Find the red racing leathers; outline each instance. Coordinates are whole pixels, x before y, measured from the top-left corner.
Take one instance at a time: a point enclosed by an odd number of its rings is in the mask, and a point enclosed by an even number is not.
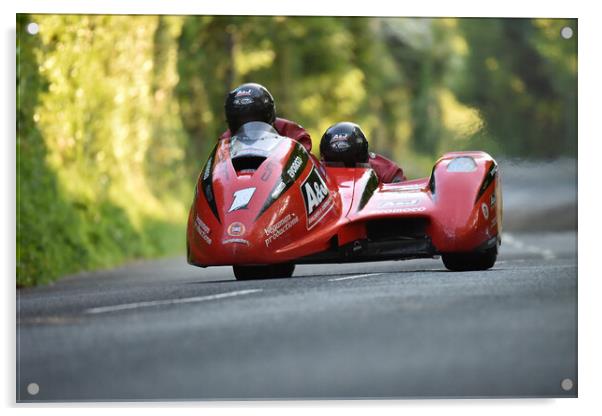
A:
[[[369,154],[369,162],[371,167],[374,171],[381,182],[386,183],[402,182],[406,180],[403,170],[394,162],[388,159],[381,155],[371,152]]]
[[[375,172],[380,181],[384,183],[400,182],[406,180],[403,170],[396,164],[383,156],[370,152],[369,155],[369,162],[371,167]],[[281,118],[277,118],[273,124],[276,131],[281,135],[295,140],[302,144],[311,155],[312,142],[311,138],[307,131],[297,123]],[[220,140],[231,137],[231,133],[228,128],[219,138]]]

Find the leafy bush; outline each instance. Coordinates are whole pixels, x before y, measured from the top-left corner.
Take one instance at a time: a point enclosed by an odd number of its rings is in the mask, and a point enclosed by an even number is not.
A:
[[[187,137],[180,123],[177,101],[171,95],[177,81],[176,64],[177,39],[182,19],[151,16],[18,16],[18,86],[17,285],[30,285],[48,282],[61,275],[79,270],[110,266],[134,257],[151,257],[183,251],[185,210],[192,179],[186,176],[183,161]],[[28,35],[25,27],[34,20],[41,28],[38,36]]]

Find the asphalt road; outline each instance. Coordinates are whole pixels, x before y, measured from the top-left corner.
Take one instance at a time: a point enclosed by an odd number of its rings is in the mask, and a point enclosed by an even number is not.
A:
[[[237,282],[228,267],[201,269],[186,265],[183,258],[134,263],[114,270],[82,274],[65,279],[53,285],[18,291],[17,362],[17,401],[221,399],[473,397],[577,397],[577,232],[565,225],[554,231],[516,227],[504,234],[501,254],[494,268],[485,272],[447,272],[439,259],[323,266],[298,266],[294,278]]]

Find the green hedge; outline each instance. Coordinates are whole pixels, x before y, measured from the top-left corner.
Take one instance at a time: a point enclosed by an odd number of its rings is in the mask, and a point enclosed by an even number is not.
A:
[[[183,162],[187,137],[181,125],[177,102],[171,95],[177,80],[176,68],[177,40],[181,26],[181,18],[161,18],[154,16],[18,16],[17,73],[18,109],[17,156],[17,285],[25,286],[49,282],[59,276],[80,270],[111,266],[130,258],[159,256],[184,251],[186,203],[190,197],[191,181]],[[35,37],[26,32],[28,22],[36,22],[41,30]]]

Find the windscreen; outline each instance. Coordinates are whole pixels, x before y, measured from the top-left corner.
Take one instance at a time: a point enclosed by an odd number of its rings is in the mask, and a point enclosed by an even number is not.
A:
[[[282,138],[272,126],[266,123],[260,122],[250,122],[243,125],[230,140],[230,154],[232,159],[242,157],[250,157],[254,156],[267,157],[278,145]]]

